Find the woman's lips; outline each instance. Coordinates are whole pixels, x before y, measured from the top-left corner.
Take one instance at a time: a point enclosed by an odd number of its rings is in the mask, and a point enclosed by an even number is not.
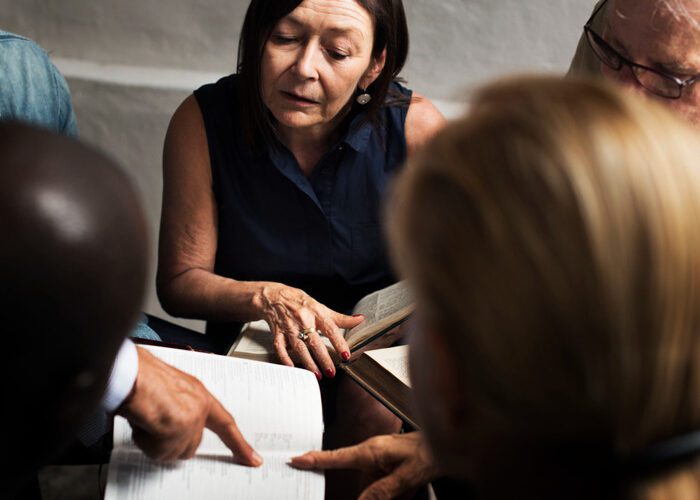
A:
[[[282,96],[288,101],[293,103],[299,106],[309,106],[318,105],[319,103],[318,101],[290,92],[285,91],[281,91]]]

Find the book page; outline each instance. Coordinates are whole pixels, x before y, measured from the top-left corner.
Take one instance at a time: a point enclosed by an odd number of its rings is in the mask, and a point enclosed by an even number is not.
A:
[[[275,357],[273,338],[270,328],[266,321],[261,320],[248,323],[242,328],[240,336],[228,352],[228,356],[241,357],[263,361],[273,361]]]
[[[322,445],[323,421],[319,386],[313,374],[305,370],[203,353],[149,346],[148,350],[166,362],[199,378],[212,393],[234,417],[243,435],[262,457],[265,463],[259,468],[244,467],[233,462],[232,454],[214,433],[205,428],[203,441],[193,459],[163,465],[147,458],[132,442],[130,425],[121,417],[115,417],[114,443],[105,498],[111,500],[188,499],[192,498],[225,499],[235,498],[280,499],[306,498],[321,500],[324,494],[324,477],[322,473],[297,470],[288,465],[291,457],[312,450],[320,450]]]
[[[346,333],[345,337],[351,348],[358,344],[363,340],[407,316],[413,308],[413,302],[406,284],[402,281],[368,295],[359,301],[352,314],[362,314],[366,317],[362,323]]]
[[[261,454],[266,451],[288,451],[321,449],[323,427],[320,391],[316,377],[309,371],[295,368],[204,353],[148,346],[147,349],[164,361],[200,379],[208,389],[234,417],[239,428],[246,439]],[[206,428],[198,453],[226,455],[232,454],[214,433]],[[131,439],[131,430],[127,420],[116,416],[114,427],[114,448],[125,447],[136,448]]]
[[[140,452],[124,449],[113,451],[109,472],[109,481],[104,500],[163,500],[196,499],[218,500],[243,499],[270,500],[323,499],[325,485],[322,471],[301,471],[288,466],[289,454],[263,453],[264,464],[259,468],[244,467],[233,463],[230,457],[199,455],[185,462],[180,461],[170,465],[156,464]]]
[[[371,351],[367,351],[364,353],[407,386],[411,387],[409,375],[409,345],[402,345],[383,349],[379,349]]]

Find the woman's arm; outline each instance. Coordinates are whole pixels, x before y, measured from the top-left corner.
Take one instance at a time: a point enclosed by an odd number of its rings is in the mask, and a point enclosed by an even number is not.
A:
[[[409,158],[435,135],[446,124],[446,120],[440,112],[429,99],[419,94],[414,92],[411,101],[406,118],[405,129],[405,135],[407,147],[407,154]]]
[[[157,288],[159,298],[165,310],[172,315],[194,317],[220,321],[244,321],[261,319],[254,301],[263,284],[251,282],[238,282],[218,276],[213,273],[217,241],[217,211],[213,189],[208,146],[201,112],[194,96],[189,96],[173,115],[165,140],[163,163],[163,201],[160,231]]]
[[[320,377],[320,371],[315,362],[314,357],[328,377],[334,375],[334,365],[316,329],[328,336],[337,352],[343,357],[349,358],[349,349],[341,333],[341,328],[350,328],[360,323],[362,319],[343,315],[329,309],[316,301],[301,290],[278,283],[238,281],[214,274],[214,265],[217,246],[217,207],[212,185],[212,178],[207,139],[201,111],[194,96],[189,96],[173,115],[165,140],[163,164],[164,181],[157,278],[158,296],[165,310],[172,315],[192,317],[218,321],[245,321],[265,319],[271,327],[275,348],[281,362],[293,366],[291,354],[304,366]],[[299,339],[299,332],[305,329],[311,332],[306,343]]]

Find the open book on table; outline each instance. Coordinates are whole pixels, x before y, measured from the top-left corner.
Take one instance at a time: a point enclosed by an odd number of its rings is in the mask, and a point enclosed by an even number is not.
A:
[[[411,397],[411,387],[408,370],[409,345],[364,351],[358,358],[340,366],[349,376],[406,423],[418,430],[413,409]]]
[[[366,318],[363,322],[354,328],[344,330],[343,334],[352,352],[361,349],[399,325],[406,320],[413,310],[414,305],[404,281],[395,284],[367,295],[358,302],[351,314],[362,314]],[[267,323],[261,320],[249,323],[244,326],[239,337],[228,352],[228,356],[261,361],[276,361],[277,357],[273,345],[273,338]],[[339,360],[328,338],[322,337],[337,364]]]
[[[234,417],[243,435],[265,461],[260,468],[244,467],[233,462],[231,452],[214,433],[207,429],[195,458],[167,465],[150,461],[132,442],[130,425],[121,417],[115,417],[114,439],[105,500],[209,499],[324,499],[324,473],[292,469],[288,463],[293,456],[321,449],[323,429],[321,400],[319,386],[313,374],[305,370],[214,355],[159,347],[147,347],[151,352],[166,362],[197,377]]]

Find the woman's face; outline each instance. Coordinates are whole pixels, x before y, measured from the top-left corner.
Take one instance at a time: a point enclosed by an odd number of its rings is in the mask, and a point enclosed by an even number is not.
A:
[[[354,0],[304,0],[298,7],[277,23],[266,43],[263,56],[261,82],[263,100],[282,128],[316,130],[323,132],[334,127],[336,118],[341,118],[341,112],[354,96],[355,90],[359,87],[365,88],[380,74],[383,65],[372,59],[374,23],[369,13]]]

